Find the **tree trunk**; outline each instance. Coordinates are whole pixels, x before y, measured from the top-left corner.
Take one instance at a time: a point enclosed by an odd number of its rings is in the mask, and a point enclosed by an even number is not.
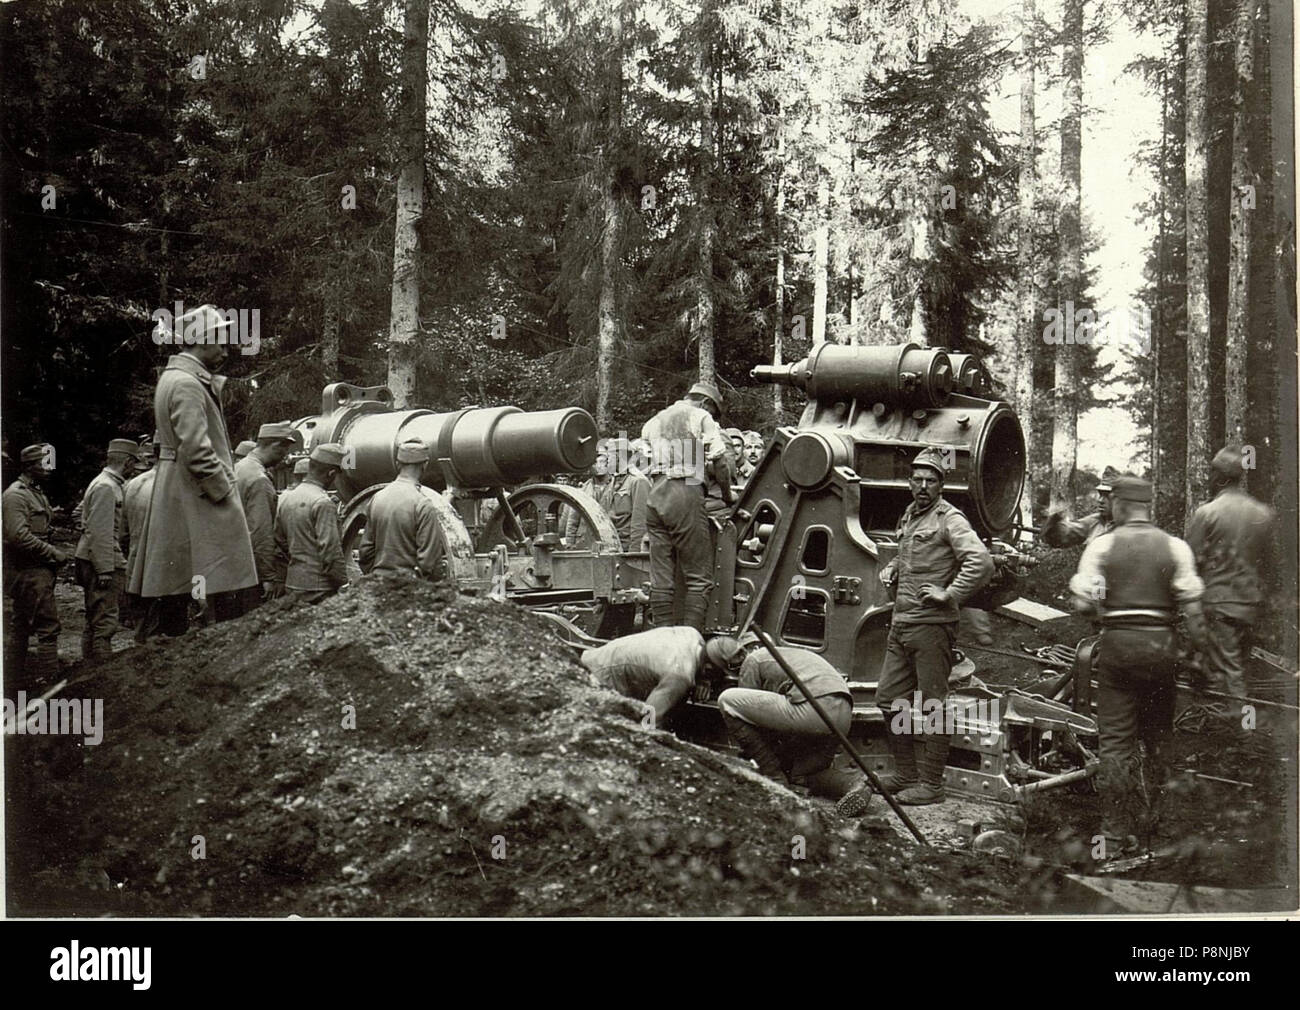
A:
[[[599,432],[608,433],[613,430],[611,403],[614,361],[618,330],[618,260],[622,244],[623,221],[620,195],[617,191],[616,174],[621,143],[623,32],[622,13],[620,5],[614,12],[612,46],[608,77],[607,114],[607,133],[605,145],[606,170],[603,201],[604,211],[601,251],[601,285],[599,303],[597,366],[596,426]]]
[[[714,322],[713,261],[715,224],[713,214],[711,187],[712,159],[715,130],[710,51],[711,43],[710,30],[705,21],[709,16],[706,10],[699,15],[701,19],[697,57],[697,88],[700,113],[699,138],[699,161],[695,182],[697,210],[699,217],[699,236],[696,273],[697,305],[695,320],[700,381],[716,383],[714,347]]]
[[[777,114],[777,151],[775,208],[774,221],[776,262],[775,271],[775,305],[773,365],[782,365],[785,316],[785,272],[784,227],[785,198],[784,127],[781,121],[781,111],[778,103]],[[774,425],[779,426],[784,423],[783,414],[783,386],[779,383],[772,383]]]
[[[1063,70],[1065,98],[1061,128],[1061,160],[1063,191],[1060,227],[1060,263],[1059,292],[1061,317],[1078,312],[1082,272],[1081,223],[1081,137],[1083,46],[1083,0],[1066,0],[1064,10],[1064,39]],[[1072,510],[1074,505],[1074,482],[1078,447],[1077,430],[1080,364],[1080,345],[1061,344],[1056,346],[1057,371],[1054,400],[1054,437],[1052,467],[1051,508]]]
[[[1165,326],[1166,201],[1167,184],[1166,173],[1168,118],[1168,88],[1165,70],[1160,73],[1161,101],[1161,141],[1157,175],[1159,216],[1154,304],[1154,326],[1151,347],[1150,476],[1153,484],[1152,520],[1161,523],[1159,489],[1162,485],[1163,470],[1160,443],[1163,409],[1161,405],[1162,357],[1162,336]]]
[[[1210,297],[1209,290],[1207,177],[1208,165],[1207,98],[1207,0],[1189,0],[1187,9],[1186,114],[1185,176],[1186,182],[1187,300],[1187,427],[1185,504],[1188,515],[1205,496],[1208,487],[1209,427],[1209,354]]]
[[[1035,71],[1035,0],[1022,0],[1022,55],[1019,167],[1018,292],[1017,302],[1020,312],[1017,324],[1015,355],[1015,403],[1027,435],[1027,459],[1033,456],[1032,427],[1030,423],[1033,394],[1033,358],[1035,346],[1039,342],[1034,260],[1034,237],[1036,194]],[[1033,481],[1027,478],[1021,504],[1023,523],[1032,526]]]
[[[429,0],[406,0],[401,77],[401,107],[400,112],[402,161],[397,185],[392,297],[391,302],[387,384],[393,395],[393,406],[399,409],[408,407],[414,398],[416,386],[416,342],[419,331],[419,266],[418,230],[423,214],[423,200]]]
[[[322,369],[326,383],[338,381],[342,378],[339,373],[340,361],[340,323],[339,286],[342,280],[335,276],[324,292],[324,307],[322,327],[321,354]]]
[[[826,119],[826,110],[819,104],[814,113],[816,120],[814,126],[817,147],[816,158],[817,185],[816,192],[816,227],[814,235],[814,293],[812,335],[811,340],[814,347],[825,342],[828,292],[830,188],[825,162],[829,136]]]
[[[1248,92],[1253,82],[1256,0],[1241,0],[1236,29],[1236,87],[1233,132],[1228,315],[1225,355],[1225,442],[1239,445],[1245,442],[1247,399],[1247,363],[1249,330],[1251,225],[1256,206],[1254,180],[1249,158],[1247,111]]]

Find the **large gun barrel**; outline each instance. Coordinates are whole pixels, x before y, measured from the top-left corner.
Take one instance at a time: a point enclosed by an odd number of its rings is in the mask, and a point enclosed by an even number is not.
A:
[[[821,344],[805,358],[789,365],[757,366],[750,373],[756,380],[794,386],[805,391],[811,399],[823,401],[858,398],[868,403],[880,402],[888,406],[932,407],[944,404],[954,388],[954,369],[948,353],[941,349],[923,349],[912,343],[886,346],[852,346]]]
[[[442,490],[449,482],[459,487],[486,487],[516,484],[540,474],[579,472],[595,463],[597,436],[594,420],[586,410],[574,407],[529,413],[512,406],[469,408],[442,413],[424,409],[393,410],[391,392],[385,387],[359,387],[337,382],[324,389],[321,415],[297,422],[309,447],[328,442],[341,443],[350,453],[337,486],[344,501],[367,487],[392,480],[398,471],[397,448],[402,442],[416,437],[430,446],[431,458],[423,474],[423,483]]]

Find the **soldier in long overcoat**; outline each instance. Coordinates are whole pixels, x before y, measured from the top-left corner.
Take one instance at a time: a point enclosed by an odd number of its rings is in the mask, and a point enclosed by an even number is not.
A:
[[[139,552],[134,553],[135,564],[128,573],[128,590],[147,599],[159,599],[159,629],[163,634],[180,635],[187,629],[190,600],[209,601],[218,620],[232,615],[233,593],[257,584],[257,573],[243,509],[235,488],[231,451],[220,399],[225,378],[212,373],[226,359],[225,328],[231,325],[214,307],[204,305],[176,319],[176,342],[186,344],[186,350],[171,356],[157,383],[154,402],[157,448],[157,471]]]

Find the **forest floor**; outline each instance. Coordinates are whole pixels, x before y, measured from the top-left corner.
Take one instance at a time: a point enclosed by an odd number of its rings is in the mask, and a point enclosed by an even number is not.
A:
[[[640,726],[640,707],[597,686],[540,619],[520,608],[462,596],[429,585],[368,580],[318,607],[292,610],[277,602],[235,622],[200,629],[174,642],[129,645],[92,671],[75,666],[63,697],[103,699],[105,730],[98,746],[68,736],[5,737],[8,911],[9,915],[863,915],[1064,913],[1078,909],[1067,873],[1089,874],[1098,807],[1090,788],[1044,794],[1024,808],[1024,853],[1018,858],[975,854],[947,836],[925,849],[900,834],[883,807],[859,822],[838,819],[829,803],[799,796],[760,777],[744,762]],[[1178,851],[1128,876],[1237,888],[1275,887],[1294,876],[1296,769],[1294,712],[1247,733],[1206,723],[1201,733],[1177,733],[1175,766],[1252,783],[1248,788],[1183,776],[1172,783],[1153,845]],[[995,649],[1078,641],[1090,628],[1074,617],[1040,630],[995,617]],[[1058,551],[1034,572],[1025,594],[1056,606],[1075,559]],[[987,683],[1028,686],[1044,677],[1036,664],[973,653]],[[64,659],[78,657],[81,622],[79,590],[60,583]]]

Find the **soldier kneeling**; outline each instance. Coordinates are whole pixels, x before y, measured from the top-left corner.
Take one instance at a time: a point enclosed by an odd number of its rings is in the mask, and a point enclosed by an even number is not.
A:
[[[746,757],[753,759],[762,775],[807,787],[813,794],[837,798],[843,796],[853,777],[831,767],[838,744],[833,733],[769,653],[761,649],[748,654],[740,668],[740,686],[723,691],[718,702],[729,735]],[[801,649],[783,648],[778,651],[842,733],[848,734],[852,719],[852,696],[845,678],[820,655]]]

